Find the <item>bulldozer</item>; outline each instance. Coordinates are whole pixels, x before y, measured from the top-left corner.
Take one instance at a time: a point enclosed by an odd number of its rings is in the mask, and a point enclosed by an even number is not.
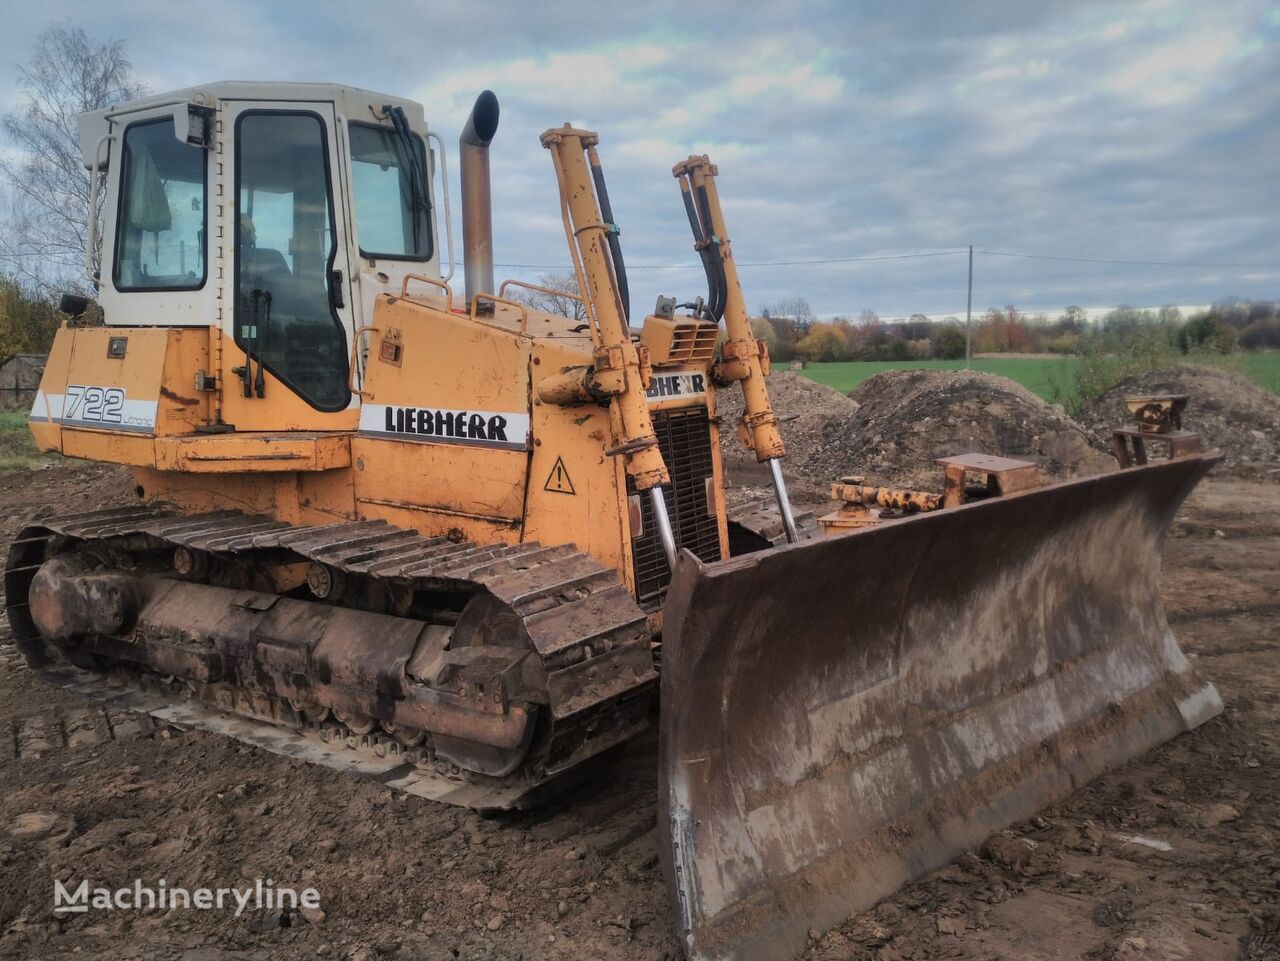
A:
[[[577,292],[568,318],[532,308],[529,283],[494,280],[489,150],[500,116],[495,95],[481,93],[459,139],[464,293],[457,293],[447,150],[417,102],[338,85],[229,82],[153,96],[80,118],[83,159],[104,214],[92,212],[85,266],[94,297],[69,296],[29,421],[41,450],[132,467],[137,503],[32,517],[11,545],[5,577],[7,613],[25,662],[45,681],[73,692],[382,782],[395,791],[487,812],[527,808],[584,792],[620,749],[658,722],[659,846],[677,936],[689,958],[769,959],[797,953],[811,929],[829,927],[1106,770],[1214,716],[1222,703],[1179,651],[1159,601],[1160,546],[1177,507],[1218,458],[1212,451],[940,507],[825,537],[790,500],[766,346],[753,335],[711,160],[693,155],[672,167],[708,289],[692,299],[660,298],[654,312],[633,324],[625,261],[594,132],[567,125],[545,131]],[[729,506],[719,434],[734,429],[773,482],[764,500]],[[741,390],[745,413],[735,425],[721,423],[716,396]]]

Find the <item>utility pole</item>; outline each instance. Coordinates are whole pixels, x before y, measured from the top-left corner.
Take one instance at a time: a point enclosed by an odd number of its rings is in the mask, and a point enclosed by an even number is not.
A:
[[[968,294],[966,316],[966,370],[971,369],[971,322],[973,275],[973,246],[970,245],[968,251]]]

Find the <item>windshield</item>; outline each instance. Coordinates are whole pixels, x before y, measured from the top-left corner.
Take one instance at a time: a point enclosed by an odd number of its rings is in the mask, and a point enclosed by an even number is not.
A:
[[[405,138],[393,128],[361,124],[350,124],[350,137],[357,234],[361,257],[425,261],[431,257],[431,239],[425,190],[425,150],[421,138],[415,135],[409,137],[416,171],[410,168]]]

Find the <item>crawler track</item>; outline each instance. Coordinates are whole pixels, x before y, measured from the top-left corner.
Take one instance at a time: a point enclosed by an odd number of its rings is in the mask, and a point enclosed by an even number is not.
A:
[[[298,527],[230,511],[185,516],[159,506],[113,509],[43,518],[22,530],[11,547],[5,581],[7,604],[15,640],[29,666],[52,684],[169,722],[212,730],[290,756],[376,778],[409,793],[480,809],[528,807],[588,768],[587,763],[645,730],[655,677],[649,621],[614,572],[571,546],[478,545],[428,537],[376,520],[319,527]],[[346,587],[338,604],[389,615],[434,611],[445,630],[469,604],[482,603],[484,619],[533,649],[545,674],[545,696],[529,710],[538,712],[537,727],[517,770],[501,777],[472,773],[436,757],[430,729],[414,737],[375,717],[348,724],[329,711],[306,710],[270,683],[254,684],[269,656],[256,639],[248,642],[254,667],[216,680],[176,676],[146,662],[144,638],[87,636],[54,645],[37,631],[28,603],[32,582],[46,560],[67,555],[90,558],[97,569],[181,582],[260,590],[265,572],[305,568]],[[172,566],[178,555],[195,562],[180,576]],[[440,699],[473,697],[464,689],[439,693]],[[283,592],[287,597],[309,597],[305,585]]]

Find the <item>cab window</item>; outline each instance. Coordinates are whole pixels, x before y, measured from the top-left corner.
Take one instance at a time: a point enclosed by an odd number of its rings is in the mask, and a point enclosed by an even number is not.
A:
[[[349,401],[346,337],[334,304],[331,275],[337,248],[325,126],[318,115],[308,112],[249,111],[241,114],[236,123],[236,295],[235,340],[246,352],[318,410],[330,411],[344,409]],[[248,386],[256,394],[258,386],[256,374]]]
[[[117,290],[192,290],[202,288],[206,275],[205,247],[207,204],[206,175],[206,150],[177,140],[171,117],[129,125],[123,136],[116,239],[112,278]]]
[[[361,255],[367,258],[424,261],[432,256],[426,188],[425,150],[421,139],[413,134],[407,142],[392,128],[353,123],[349,127],[357,236]]]

